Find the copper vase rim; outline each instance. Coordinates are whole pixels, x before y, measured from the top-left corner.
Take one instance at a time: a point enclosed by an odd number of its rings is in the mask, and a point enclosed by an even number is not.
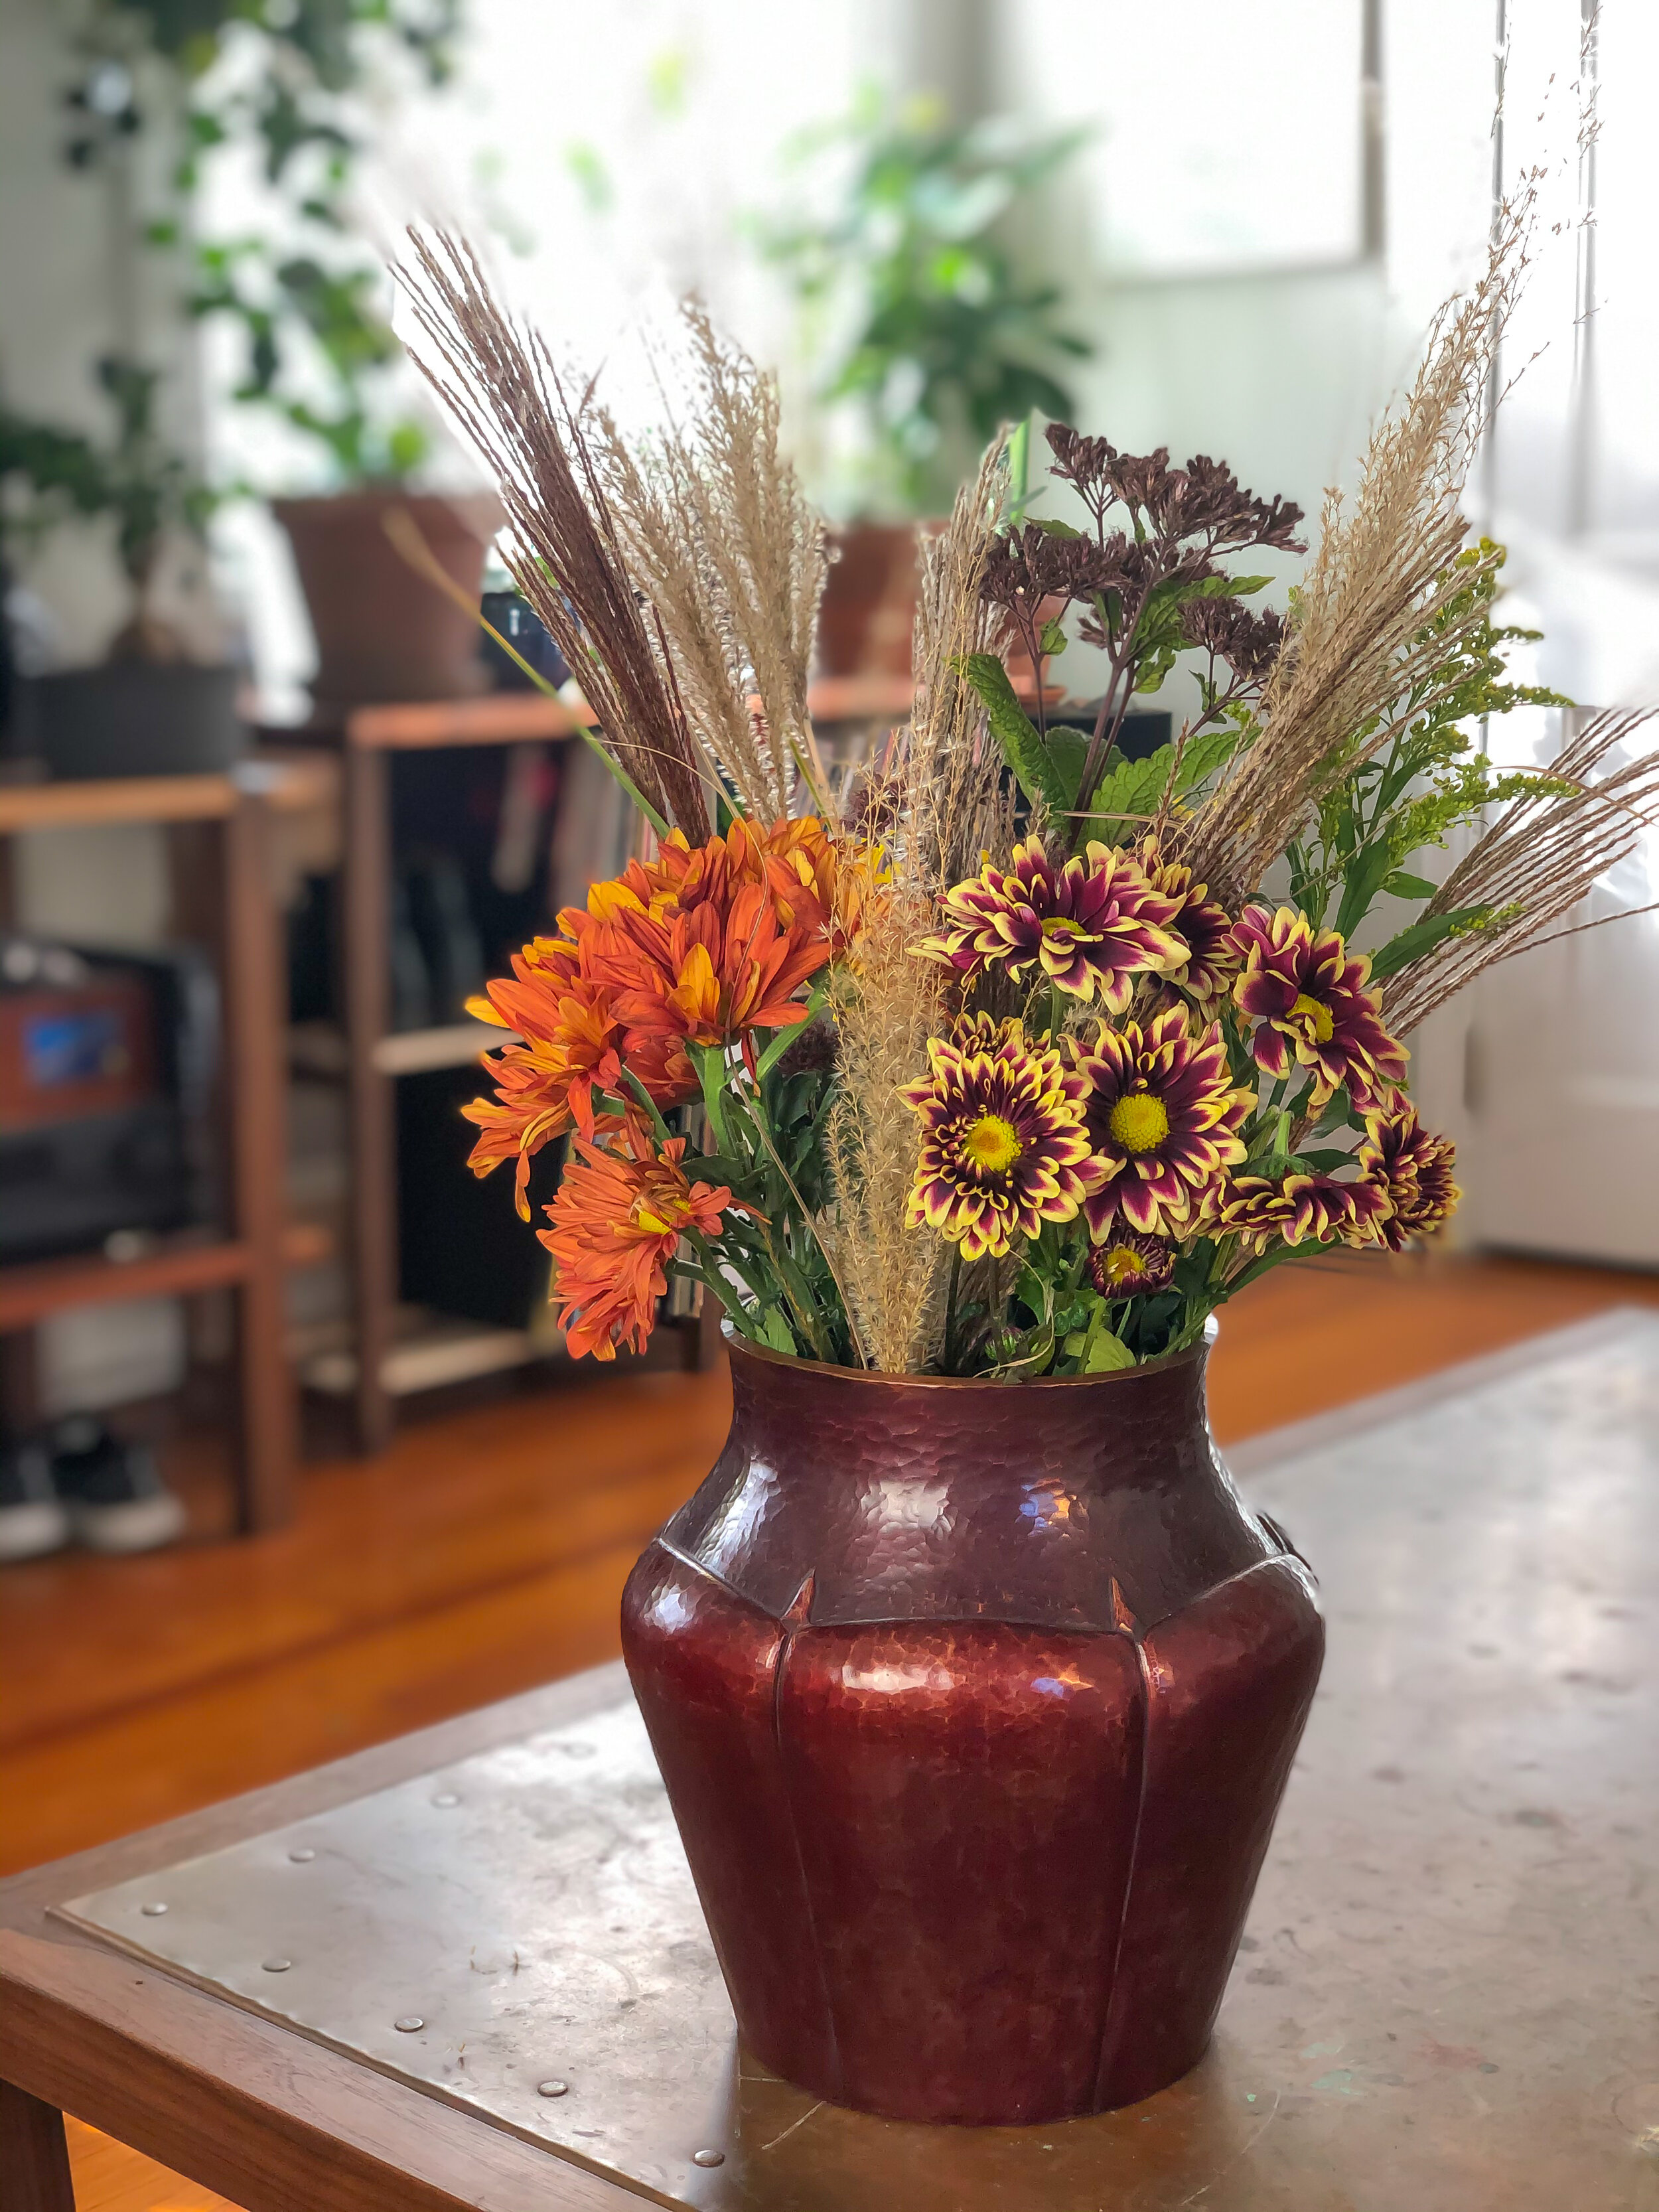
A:
[[[836,1379],[864,1385],[959,1391],[1094,1388],[1124,1383],[1141,1376],[1203,1364],[1218,1331],[1218,1322],[1211,1315],[1200,1340],[1194,1345],[1122,1368],[1087,1375],[1038,1377],[1026,1382],[1012,1384],[989,1377],[902,1374],[805,1360],[755,1343],[738,1332],[729,1321],[721,1321],[721,1333],[730,1352],[799,1374]]]

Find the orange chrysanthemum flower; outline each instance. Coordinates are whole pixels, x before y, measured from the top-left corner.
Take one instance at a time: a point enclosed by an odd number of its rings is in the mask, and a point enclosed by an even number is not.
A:
[[[470,1164],[481,1176],[508,1159],[516,1161],[518,1210],[527,1219],[530,1160],[544,1144],[571,1128],[592,1135],[596,1094],[621,1095],[626,1069],[663,1109],[697,1096],[698,1084],[686,1047],[748,1040],[752,1030],[790,1026],[806,1018],[794,995],[830,959],[846,932],[837,910],[840,855],[822,823],[811,817],[758,831],[742,821],[696,848],[673,831],[648,861],[632,860],[618,877],[592,884],[585,906],[561,911],[557,935],[536,939],[513,958],[513,977],[494,982],[470,1011],[519,1036],[489,1063],[497,1090],[464,1109],[481,1130]]]
[[[605,1125],[615,1143],[578,1138],[553,1204],[546,1209],[551,1226],[538,1235],[554,1257],[556,1318],[572,1355],[613,1360],[619,1344],[641,1352],[653,1328],[656,1304],[667,1287],[666,1267],[686,1231],[715,1236],[732,1197],[729,1188],[690,1182],[680,1166],[686,1140],[674,1138],[659,1150],[645,1125],[632,1116],[624,1123]]]
[[[818,871],[834,866],[817,848],[823,836],[818,824],[780,824],[760,841],[741,821],[673,864],[681,869],[672,909],[659,918],[630,910],[607,922],[592,953],[596,969],[613,983],[630,1044],[667,1036],[704,1046],[727,1042],[751,1030],[793,1025],[807,1018],[794,995],[829,960],[830,908],[818,895]]]

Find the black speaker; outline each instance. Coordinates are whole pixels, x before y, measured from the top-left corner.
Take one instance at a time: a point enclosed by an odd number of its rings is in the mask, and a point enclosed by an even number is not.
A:
[[[489,1087],[483,1070],[469,1066],[403,1076],[396,1080],[400,1297],[441,1312],[500,1327],[526,1328],[547,1297],[550,1257],[515,1210],[512,1169],[503,1165],[485,1179],[475,1177],[465,1163],[477,1132],[459,1109]],[[548,1146],[532,1166],[532,1225],[546,1226],[543,1209],[556,1186],[559,1146]]]

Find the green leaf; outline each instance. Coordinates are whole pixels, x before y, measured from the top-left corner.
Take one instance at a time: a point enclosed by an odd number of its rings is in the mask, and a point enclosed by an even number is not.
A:
[[[1386,839],[1362,845],[1345,872],[1343,893],[1334,925],[1336,933],[1346,939],[1353,935],[1391,872],[1392,848]]]
[[[1133,842],[1156,813],[1176,768],[1176,747],[1173,743],[1138,761],[1118,760],[1097,786],[1091,800],[1085,836],[1109,844]],[[1182,755],[1174,797],[1178,799],[1205,780],[1225,762],[1237,744],[1238,730],[1230,726],[1199,732],[1190,739]]]
[[[793,1334],[781,1310],[769,1305],[759,1317],[761,1340],[771,1349],[789,1356],[795,1356],[796,1346]]]
[[[1044,624],[1040,635],[1040,649],[1043,654],[1052,656],[1064,653],[1068,641],[1061,620],[1054,617]]]
[[[1062,777],[1041,735],[1018,703],[1002,661],[994,653],[967,655],[956,665],[986,707],[990,728],[1028,799],[1060,814],[1073,804]]]
[[[1090,734],[1066,726],[1055,726],[1049,730],[1047,741],[1048,754],[1059,780],[1066,794],[1066,809],[1077,807],[1079,787],[1091,741]],[[1108,769],[1117,757],[1115,752],[1108,752],[1106,764]]]
[[[1075,540],[1085,535],[1080,530],[1056,518],[1049,517],[1029,517],[1046,534],[1058,538]]]
[[[1089,1374],[1111,1371],[1136,1364],[1134,1355],[1119,1337],[1103,1329],[1095,1335],[1079,1371]]]
[[[1382,891],[1394,896],[1421,900],[1431,897],[1437,887],[1431,881],[1402,870],[1395,870],[1386,878],[1382,885]]]
[[[1371,956],[1371,982],[1381,981],[1427,953],[1449,937],[1471,933],[1489,925],[1498,911],[1490,902],[1418,919]]]

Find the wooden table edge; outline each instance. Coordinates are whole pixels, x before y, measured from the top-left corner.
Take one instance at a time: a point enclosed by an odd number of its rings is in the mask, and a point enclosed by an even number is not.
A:
[[[285,2027],[148,1966],[52,1915],[52,1908],[84,1893],[228,1844],[514,1740],[577,1720],[628,1695],[626,1674],[618,1662],[468,1714],[115,1842],[15,1875],[0,1885],[0,2081],[77,2118],[255,2212],[616,2212],[654,2199],[578,2164],[560,2148],[539,2148]]]

